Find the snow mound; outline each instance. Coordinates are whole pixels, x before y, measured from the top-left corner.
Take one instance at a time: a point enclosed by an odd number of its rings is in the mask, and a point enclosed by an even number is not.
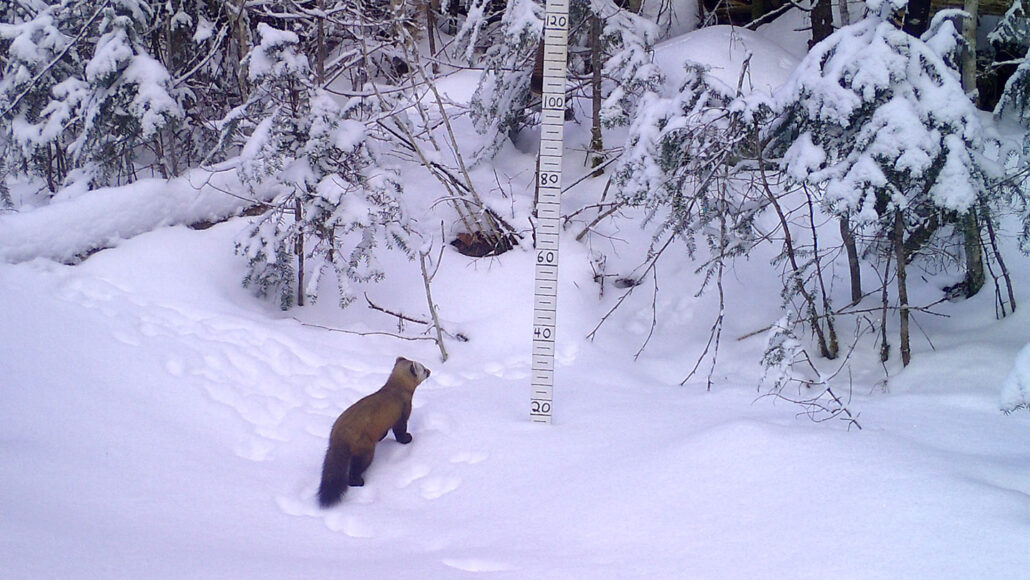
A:
[[[738,85],[744,61],[750,56],[750,64],[741,88],[745,91],[759,91],[771,94],[773,90],[783,84],[796,67],[799,61],[797,57],[760,34],[743,28],[728,26],[713,26],[697,30],[659,44],[655,47],[655,62],[668,76],[667,82],[669,87],[678,89],[684,79],[684,63],[691,61],[708,66],[713,77],[719,79],[733,94]]]

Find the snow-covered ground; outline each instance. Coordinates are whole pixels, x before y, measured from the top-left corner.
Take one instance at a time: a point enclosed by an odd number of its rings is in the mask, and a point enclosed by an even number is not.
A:
[[[156,222],[103,239],[129,238],[73,267],[53,262],[44,250],[10,250],[16,242],[73,241],[81,236],[64,221],[33,218],[35,210],[0,220],[0,265],[0,560],[5,578],[221,578],[366,577],[469,578],[1025,578],[1030,558],[1030,413],[1001,414],[1000,393],[1021,348],[1029,341],[1027,305],[1004,321],[995,321],[990,287],[970,301],[936,307],[951,318],[919,315],[913,364],[903,370],[892,360],[886,391],[874,352],[855,352],[853,374],[839,383],[863,429],[837,421],[813,423],[790,404],[759,393],[761,336],[736,340],[778,319],[778,286],[767,274],[770,248],[739,264],[727,279],[728,316],[710,393],[702,375],[679,387],[704,348],[717,305],[711,292],[697,299],[694,266],[684,255],[669,256],[659,267],[658,324],[647,350],[633,361],[651,326],[651,287],[609,319],[592,342],[584,338],[619,296],[611,288],[599,299],[587,251],[572,228],[562,240],[555,424],[543,427],[528,422],[532,255],[526,248],[478,261],[447,250],[432,288],[445,327],[471,340],[447,342],[451,358],[442,364],[434,343],[332,331],[396,331],[396,319],[357,303],[342,312],[329,300],[284,314],[240,287],[244,264],[232,249],[246,222],[238,218],[202,231]],[[338,508],[320,511],[314,498],[329,429],[340,411],[381,384],[398,354],[424,362],[434,373],[415,393],[411,445],[382,441],[363,488],[351,488]],[[417,264],[386,257],[387,280],[367,288],[373,302],[425,317],[425,298]],[[532,157],[511,150],[498,163],[500,180],[525,204]],[[612,263],[631,262],[650,234],[631,228],[608,241]],[[1009,253],[1020,304],[1030,304],[1030,271],[1025,257]],[[85,195],[61,203],[86,222],[111,210]],[[575,195],[596,200],[597,189]]]

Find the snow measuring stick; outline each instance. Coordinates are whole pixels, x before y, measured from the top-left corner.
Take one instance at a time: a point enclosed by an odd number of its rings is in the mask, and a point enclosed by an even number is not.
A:
[[[540,145],[539,154],[535,276],[533,329],[531,421],[541,423],[551,423],[553,403],[554,365],[557,294],[559,226],[566,78],[568,19],[569,0],[547,0],[544,27],[544,47]]]

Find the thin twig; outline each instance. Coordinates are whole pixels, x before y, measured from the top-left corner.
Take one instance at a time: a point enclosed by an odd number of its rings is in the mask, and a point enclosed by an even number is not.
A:
[[[418,324],[426,325],[430,325],[430,322],[389,310],[383,307],[379,306],[372,302],[366,292],[364,296],[369,307],[374,310],[390,315],[402,320]]]
[[[657,269],[656,267],[652,269],[653,283],[653,293],[651,309],[651,322],[648,334],[638,350],[634,356],[634,361],[636,361],[645,349],[647,345],[650,341],[654,333],[657,322],[657,299],[659,291],[659,287],[657,273]]]
[[[431,337],[409,337],[381,331],[376,331],[362,332],[336,328],[300,321],[300,319],[292,318],[297,322],[303,326],[322,329],[323,330],[360,336],[386,336],[408,341],[434,341],[435,339]]]
[[[433,320],[433,324],[436,334],[436,342],[441,352],[442,362],[446,362],[448,358],[448,354],[443,340],[442,331],[437,312],[431,293],[430,278],[426,265],[426,259],[427,253],[419,253],[420,264],[428,306]]]

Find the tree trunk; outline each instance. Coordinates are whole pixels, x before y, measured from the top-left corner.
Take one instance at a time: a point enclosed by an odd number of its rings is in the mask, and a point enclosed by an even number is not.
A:
[[[967,95],[971,95],[974,104],[978,104],[979,99],[977,95],[976,76],[976,52],[977,48],[976,35],[978,20],[979,0],[965,0],[963,9],[971,15],[963,20],[962,33],[967,46],[963,52],[962,61],[962,83]]]
[[[960,219],[964,237],[966,260],[966,297],[972,297],[984,286],[985,276],[982,249],[978,222],[975,209],[972,209]],[[967,44],[962,57],[962,83],[967,95],[971,96],[975,105],[979,100],[976,82],[976,31],[978,22],[979,0],[965,0],[964,8],[971,16],[963,20],[962,33]]]
[[[974,296],[981,290],[985,283],[985,273],[979,221],[975,210],[971,209],[968,213],[961,218],[961,225],[963,233],[965,250],[966,274],[964,284],[967,298]]]
[[[919,38],[927,29],[930,22],[931,0],[909,0],[907,13],[904,21],[903,30],[910,35]]]
[[[433,8],[433,3],[429,0],[425,0],[424,4],[429,52],[430,56],[433,60],[431,67],[434,74],[439,74],[439,66],[436,60],[437,56],[436,39],[436,17]]]
[[[895,221],[894,244],[896,252],[896,262],[899,308],[900,348],[903,366],[907,366],[910,362],[911,358],[909,324],[909,314],[906,277],[907,259],[904,240],[905,234],[904,218],[901,210],[895,210]]]
[[[590,153],[590,167],[595,168],[603,164],[603,139],[601,123],[602,87],[601,39],[602,27],[602,18],[594,13],[590,18],[590,35],[592,78],[591,84],[593,117],[591,130]],[[598,168],[592,176],[597,177],[604,172]]]
[[[305,303],[304,272],[305,265],[304,246],[302,203],[300,195],[295,198],[295,218],[297,226],[297,234],[295,250],[298,259],[297,276],[297,305],[303,307]]]
[[[846,26],[850,24],[851,20],[850,13],[848,5],[848,0],[838,0],[839,18],[841,26]]]
[[[230,13],[235,12],[233,27],[233,48],[231,52],[229,70],[236,71],[236,79],[241,96],[246,99],[250,92],[249,82],[247,76],[247,68],[241,64],[245,56],[251,50],[251,43],[249,23],[245,0],[236,0],[235,6],[230,2]]]
[[[324,16],[318,16],[316,38],[317,45],[316,68],[317,81],[320,86],[324,83],[325,79],[326,44],[325,40],[324,23],[325,19]],[[324,0],[318,0],[317,8],[320,14],[324,15],[325,11]]]
[[[809,43],[809,48],[828,37],[833,33],[833,24],[831,0],[816,0],[811,12],[812,28],[812,37]]]
[[[851,230],[848,216],[844,215],[839,218],[839,223],[840,231],[848,260],[851,289],[851,294],[852,304],[856,304],[861,301],[863,294],[861,280],[861,268],[854,234]]]

